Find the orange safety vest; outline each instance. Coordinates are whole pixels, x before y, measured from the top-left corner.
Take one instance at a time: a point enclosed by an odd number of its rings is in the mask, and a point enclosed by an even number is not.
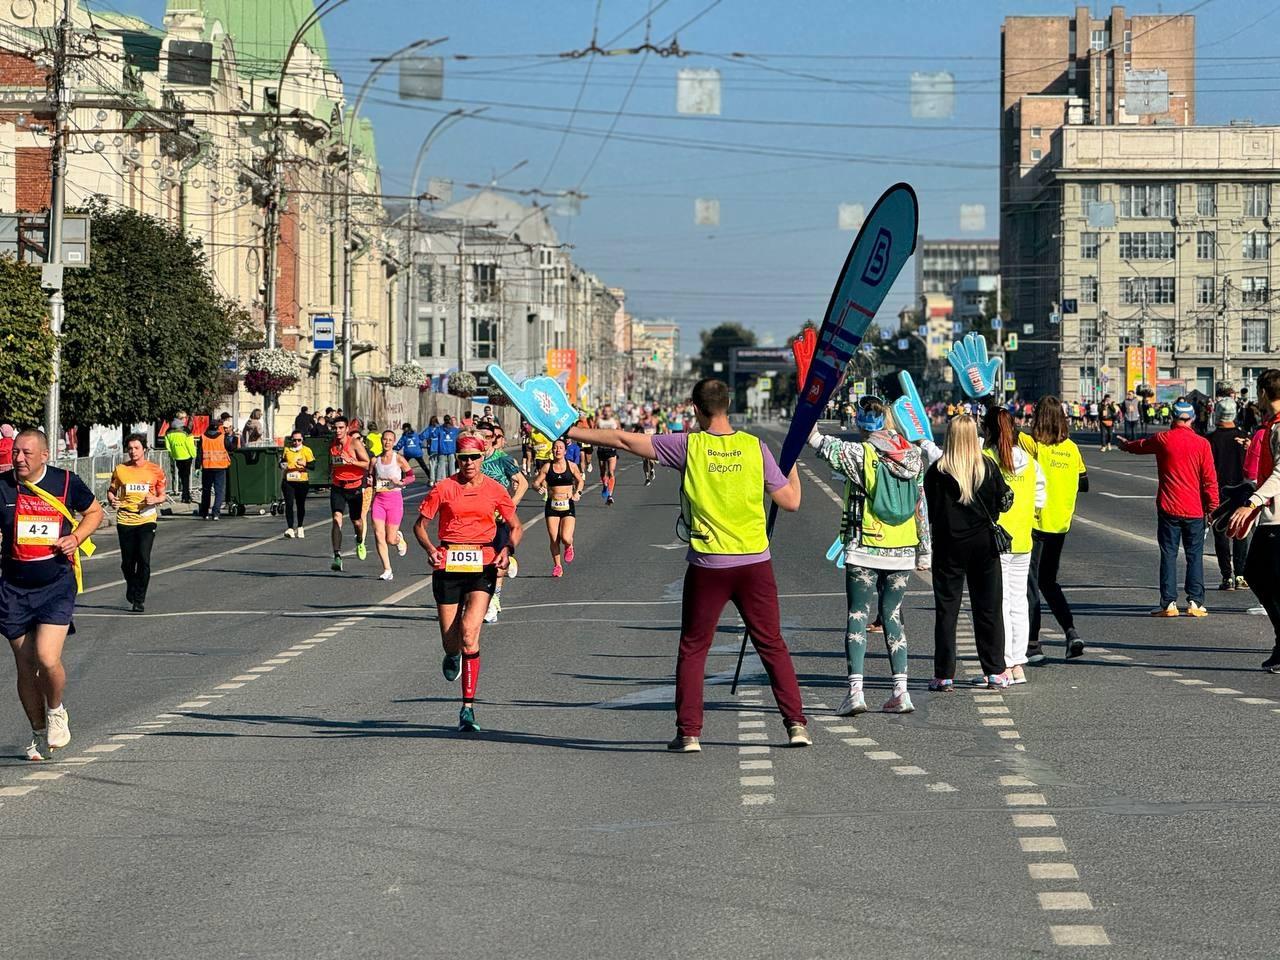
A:
[[[230,457],[225,444],[225,435],[220,431],[216,437],[202,436],[202,469],[225,469],[230,467]]]

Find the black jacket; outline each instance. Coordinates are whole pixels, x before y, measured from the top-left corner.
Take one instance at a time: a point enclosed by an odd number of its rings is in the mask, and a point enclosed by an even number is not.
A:
[[[990,539],[990,522],[1012,504],[1013,496],[998,467],[988,458],[983,456],[985,474],[973,501],[968,505],[960,503],[960,490],[954,478],[939,469],[939,463],[935,463],[925,474],[924,491],[926,497],[934,551],[946,551],[954,543],[971,541],[978,536]]]

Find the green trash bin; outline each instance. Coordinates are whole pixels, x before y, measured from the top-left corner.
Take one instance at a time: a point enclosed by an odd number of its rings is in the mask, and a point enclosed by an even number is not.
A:
[[[231,463],[229,468],[227,497],[228,511],[234,515],[245,515],[247,511],[263,515],[269,513],[274,515],[284,510],[281,489],[280,448],[274,446],[240,447],[230,452]]]
[[[330,485],[331,471],[331,459],[330,448],[333,441],[328,437],[309,437],[304,440],[304,446],[310,449],[315,459],[308,472],[308,485],[309,491],[326,488]]]

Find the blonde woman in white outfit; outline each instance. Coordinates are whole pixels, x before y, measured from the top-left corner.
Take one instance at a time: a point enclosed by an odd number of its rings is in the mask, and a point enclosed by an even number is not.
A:
[[[1012,551],[1000,555],[1003,593],[1002,609],[1005,639],[1005,662],[1013,684],[1026,683],[1025,669],[1030,632],[1027,588],[1032,546],[1032,529],[1036,515],[1046,500],[1046,479],[1040,465],[1018,444],[1014,421],[1008,410],[995,406],[983,420],[984,452],[999,465],[1006,483],[1014,495],[1013,506],[999,515],[998,522],[1012,538]]]

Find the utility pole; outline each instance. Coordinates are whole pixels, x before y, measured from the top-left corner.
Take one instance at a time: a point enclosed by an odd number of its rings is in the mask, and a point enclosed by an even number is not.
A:
[[[69,36],[71,29],[71,0],[63,0],[62,17],[58,25],[52,91],[55,110],[55,118],[51,149],[51,195],[47,261],[49,282],[45,286],[51,290],[49,300],[51,331],[54,337],[52,361],[52,377],[45,404],[45,434],[53,456],[58,457],[61,432],[60,398],[61,376],[61,343],[65,306],[62,287],[62,241],[66,171],[65,132],[69,111],[69,101],[66,82]]]
[[[466,347],[464,332],[464,313],[466,298],[467,282],[465,252],[465,236],[466,224],[464,220],[460,224],[457,255],[458,269],[458,299],[457,332],[458,367],[460,373],[465,371]]]
[[[1220,314],[1222,318],[1222,380],[1224,384],[1230,382],[1229,373],[1229,331],[1230,325],[1228,303],[1230,280],[1228,276],[1224,276],[1222,284],[1222,300],[1220,308]]]

